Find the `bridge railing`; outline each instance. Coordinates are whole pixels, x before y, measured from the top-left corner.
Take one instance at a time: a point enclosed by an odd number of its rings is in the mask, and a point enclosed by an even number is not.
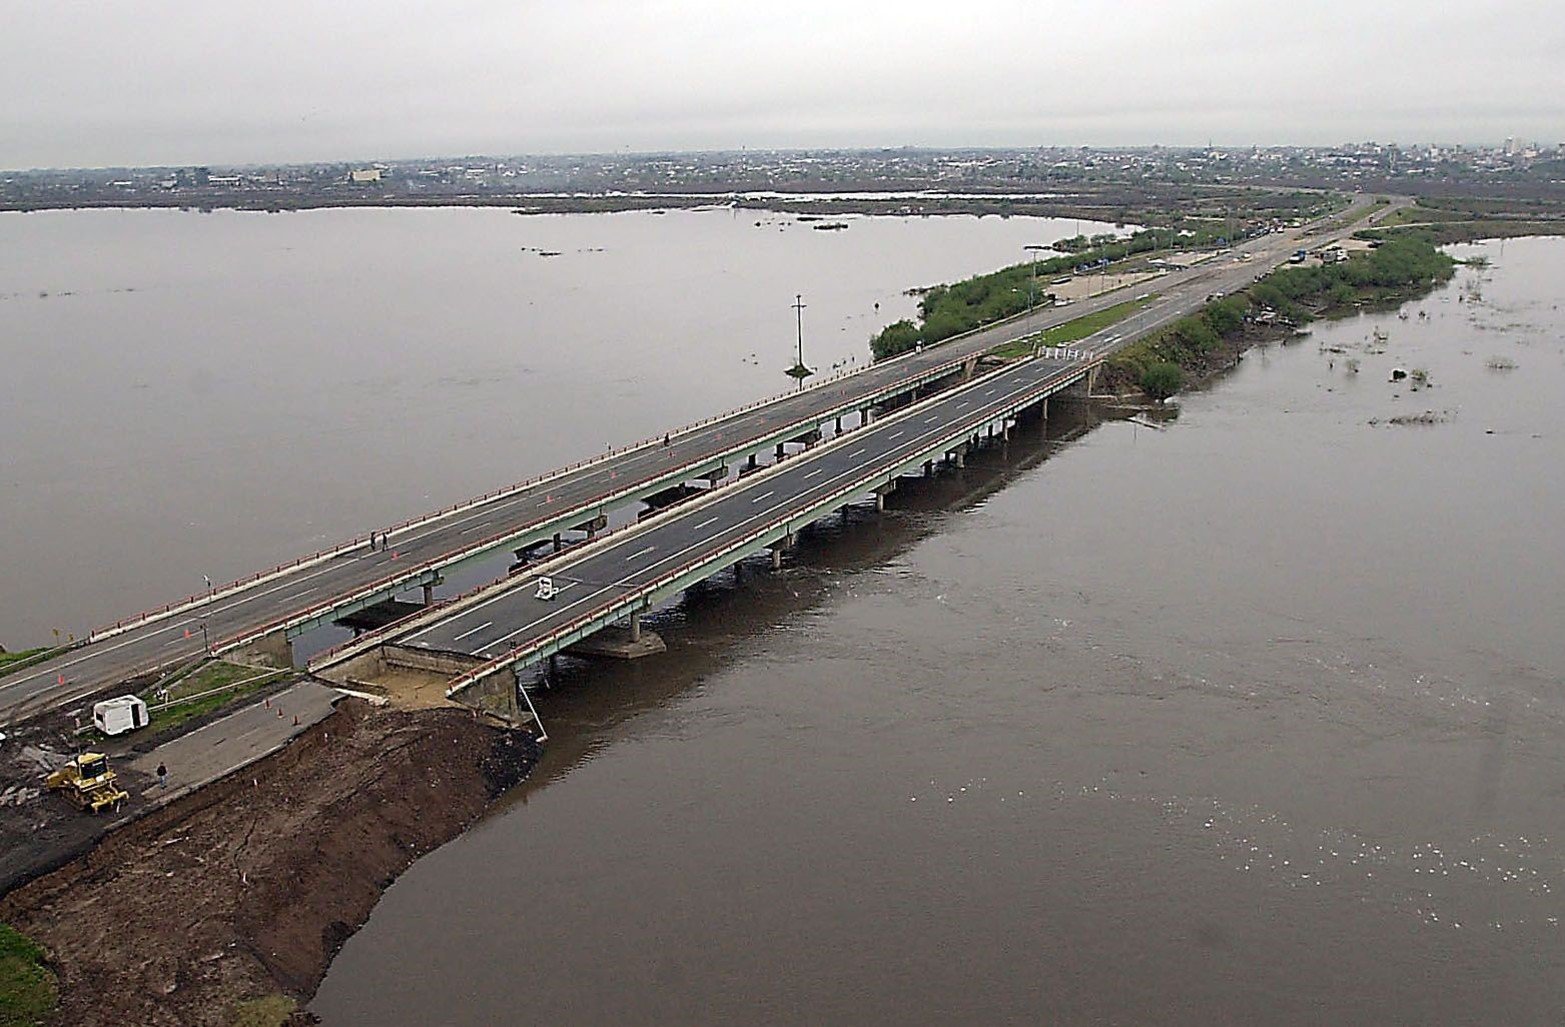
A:
[[[366,547],[375,535],[384,532],[392,535],[425,526],[458,513],[502,499],[632,452],[660,445],[664,436],[654,435],[574,462],[415,517],[263,570],[137,613],[91,630],[86,639],[89,644],[177,613],[195,609],[284,574]],[[669,433],[671,437],[680,437],[773,404],[817,392],[844,379],[892,363],[885,361],[842,369],[802,389],[775,394],[690,423]],[[942,375],[960,367],[972,354],[967,354],[922,370],[912,377]],[[1002,319],[939,342],[943,347],[999,325]],[[700,463],[720,454],[719,449],[691,463]],[[892,359],[916,356],[911,352]]]
[[[512,647],[503,655],[471,669],[451,681],[444,693],[449,697],[533,652],[544,649],[553,641],[589,627],[592,623],[643,600],[702,566],[720,562],[734,552],[751,546],[771,536],[811,510],[827,507],[863,490],[867,484],[886,471],[882,468],[826,495],[798,511],[784,514],[715,551],[693,559],[596,609],[582,614],[533,641]],[[994,419],[996,410],[1019,409],[1055,391],[1101,364],[1103,357],[1096,356],[1050,375],[1031,389],[960,419],[966,425],[962,431]]]

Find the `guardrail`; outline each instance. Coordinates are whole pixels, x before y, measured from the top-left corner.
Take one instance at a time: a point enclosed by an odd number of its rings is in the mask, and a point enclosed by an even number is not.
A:
[[[880,467],[801,509],[780,516],[716,551],[687,562],[632,591],[622,594],[603,606],[583,614],[528,643],[513,647],[505,654],[473,668],[454,679],[445,692],[448,698],[486,677],[516,662],[530,652],[540,652],[553,642],[586,628],[594,622],[619,615],[617,611],[637,604],[701,566],[718,563],[733,552],[761,543],[780,529],[786,530],[789,523],[859,492],[887,471]],[[1020,409],[1074,381],[1102,362],[1103,356],[1097,355],[1082,362],[1060,370],[1019,395],[1007,398],[957,422],[965,426],[951,432],[948,439],[993,419],[995,409]],[[892,473],[904,466],[906,461],[892,462]],[[921,459],[923,449],[915,447],[914,460]]]
[[[295,570],[340,556],[370,543],[373,532],[274,567],[158,607],[145,610],[88,633],[86,643],[95,642],[177,613],[200,607]],[[497,500],[508,497],[606,461],[661,444],[663,436],[655,435],[605,452],[422,515],[408,519],[384,529],[389,535],[408,531]],[[764,407],[813,393],[844,379],[919,356],[923,352],[916,349],[881,362],[870,362],[861,367],[845,368],[802,389],[775,394],[686,425],[668,434],[672,437],[681,437]],[[1035,315],[1039,311],[1021,311],[947,338],[929,347],[943,350],[997,328]],[[910,378],[937,377],[956,369],[982,352],[975,350],[888,384],[887,388],[905,384]],[[1057,308],[1041,307],[1045,311]]]
[[[129,616],[90,631],[84,643],[92,643],[188,610],[196,609],[278,577],[369,545],[375,533],[395,534],[422,527],[448,517],[514,495],[627,454],[661,445],[664,436],[655,435],[618,447],[611,447],[605,452],[390,526],[256,573]],[[668,434],[676,439],[768,406],[816,392],[852,376],[889,365],[895,361],[919,355],[911,351],[889,360],[841,370],[804,388],[776,394],[688,424]],[[933,366],[909,377],[938,377],[960,367],[974,354],[966,354]],[[945,339],[937,345],[941,348],[1028,315],[1024,312]],[[720,453],[714,453],[691,464],[703,462]],[[903,382],[892,382],[887,387],[895,387]]]

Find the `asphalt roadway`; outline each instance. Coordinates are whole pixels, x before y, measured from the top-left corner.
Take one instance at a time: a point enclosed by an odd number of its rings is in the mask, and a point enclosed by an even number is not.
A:
[[[558,592],[549,600],[537,597],[537,574],[496,585],[491,595],[453,608],[394,640],[401,644],[495,660],[493,669],[536,660],[584,620],[622,615],[629,601],[646,594],[673,573],[705,563],[715,572],[728,564],[719,558],[759,531],[832,502],[850,488],[861,494],[932,451],[974,435],[1048,392],[1079,378],[1092,362],[1139,337],[1177,320],[1204,303],[1209,292],[1240,288],[1256,277],[1255,261],[1227,257],[1214,277],[1186,283],[1161,293],[1143,309],[1073,346],[1069,359],[1047,356],[1010,366],[906,408],[717,491],[711,495],[548,563],[547,574]]]
[[[763,439],[788,426],[813,427],[813,420],[856,402],[869,403],[902,382],[1005,343],[1127,300],[1136,289],[1125,289],[1062,307],[1046,308],[935,347],[884,362],[818,387],[674,433],[666,447],[658,442],[605,457],[537,483],[392,532],[385,549],[373,549],[365,542],[337,555],[247,585],[220,589],[197,607],[155,619],[69,651],[36,666],[0,678],[0,724],[62,706],[140,673],[182,663],[201,655],[208,641],[220,651],[226,641],[348,597],[387,579],[406,577],[411,569],[464,558],[485,544],[493,551],[534,526],[557,520],[565,510],[592,510],[638,482],[652,481],[679,467],[733,451],[749,440]],[[1201,264],[1140,285],[1138,289],[1180,299],[1180,314],[1194,308],[1211,292],[1237,289],[1285,260],[1318,226],[1262,236]]]

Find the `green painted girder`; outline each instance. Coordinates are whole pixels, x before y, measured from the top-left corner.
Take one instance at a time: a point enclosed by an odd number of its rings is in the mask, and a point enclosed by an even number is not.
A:
[[[1086,378],[1095,365],[1081,368],[1077,374],[1054,381],[1018,398],[1001,412],[955,427],[931,444],[890,467],[872,471],[781,520],[760,529],[741,540],[635,592],[628,593],[602,609],[526,647],[516,649],[455,680],[447,692],[448,696],[487,676],[510,667],[520,669],[534,665],[635,612],[643,612],[692,585],[774,545],[823,516],[843,507],[855,496],[882,486],[934,459],[941,459],[986,425],[1011,417]]]

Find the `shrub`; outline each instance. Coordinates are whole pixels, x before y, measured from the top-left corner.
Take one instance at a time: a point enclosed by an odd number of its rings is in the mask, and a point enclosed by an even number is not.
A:
[[[1164,400],[1178,392],[1183,383],[1183,371],[1176,363],[1161,361],[1150,365],[1142,371],[1140,382],[1141,388],[1151,397],[1160,401]]]

